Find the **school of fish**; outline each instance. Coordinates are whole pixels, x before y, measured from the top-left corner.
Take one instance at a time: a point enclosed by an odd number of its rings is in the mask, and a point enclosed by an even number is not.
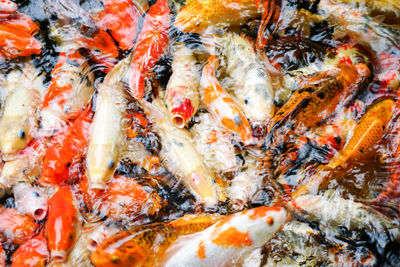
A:
[[[116,266],[396,266],[400,265],[400,69],[400,5],[397,0],[95,0],[36,0],[24,1],[0,0],[0,267],[51,266]]]

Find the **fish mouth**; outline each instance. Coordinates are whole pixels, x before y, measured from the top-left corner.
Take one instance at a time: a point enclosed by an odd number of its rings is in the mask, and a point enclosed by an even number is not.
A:
[[[173,124],[178,128],[184,128],[185,126],[185,119],[183,118],[184,117],[178,114],[174,114],[176,115],[173,115],[172,120]]]
[[[47,208],[39,208],[34,211],[33,216],[35,219],[36,220],[40,221],[44,220],[47,214]]]
[[[60,263],[65,261],[67,256],[67,253],[64,251],[52,251],[51,253],[51,257],[52,261],[56,262],[60,262]]]

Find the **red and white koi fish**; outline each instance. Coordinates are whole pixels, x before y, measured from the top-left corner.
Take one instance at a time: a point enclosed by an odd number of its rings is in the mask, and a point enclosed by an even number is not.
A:
[[[245,115],[242,111],[239,106],[229,94],[223,88],[215,76],[215,70],[218,64],[218,61],[215,55],[209,57],[207,65],[204,67],[201,79],[202,100],[206,105],[208,110],[212,115],[225,129],[233,134],[238,135],[240,141],[241,141],[246,145],[252,144],[252,131],[249,123]]]
[[[129,78],[130,94],[136,98],[141,99],[144,97],[145,83],[145,78],[152,69],[155,64],[160,58],[169,42],[168,33],[168,29],[170,22],[170,11],[168,5],[167,0],[159,0],[152,6],[151,6],[145,18],[141,34],[139,35],[131,63],[130,77]]]
[[[39,106],[41,93],[43,92],[42,78],[32,64],[26,64],[22,71],[14,71],[9,74],[7,78],[7,97],[5,103],[4,111],[0,126],[0,144],[1,152],[5,155],[15,154],[25,148],[31,140],[37,125],[36,113]]]
[[[35,187],[27,183],[19,183],[13,187],[13,191],[15,202],[16,208],[21,212],[31,217],[37,221],[44,220],[47,215],[48,207],[46,194],[38,187]]]
[[[46,223],[46,237],[48,242],[48,246],[51,254],[51,260],[54,262],[64,262],[67,258],[68,253],[75,243],[79,224],[78,211],[75,205],[73,195],[67,186],[58,186],[57,190],[49,200],[48,204],[49,206],[48,217]]]
[[[43,229],[39,234],[23,243],[14,253],[11,260],[12,263],[11,266],[45,266],[48,262],[50,257],[50,253],[47,246],[47,242],[44,233]]]
[[[181,128],[187,126],[191,118],[196,112],[200,103],[199,88],[200,84],[199,83],[200,75],[193,52],[183,44],[175,45],[175,50],[173,55],[172,70],[173,73],[169,80],[165,97],[165,101],[167,105],[172,121],[176,127]]]
[[[45,95],[41,111],[41,119],[42,131],[44,134],[51,135],[60,130],[68,121],[76,118],[88,104],[94,92],[94,78],[86,59],[77,51],[71,51],[67,53],[64,52],[60,53],[57,65],[53,68],[51,75],[52,79]]]
[[[80,170],[79,166],[82,161],[88,146],[90,135],[90,128],[92,123],[93,113],[90,106],[78,116],[73,123],[71,123],[63,128],[58,134],[53,137],[45,154],[43,161],[42,173],[38,183],[42,185],[59,185],[74,181]]]
[[[255,249],[264,245],[283,225],[286,221],[288,216],[285,209],[278,207],[260,207],[234,214],[226,218],[203,231],[191,235],[179,237],[174,243],[166,252],[162,259],[163,266],[227,266],[235,264],[238,260]]]
[[[48,142],[48,138],[36,138],[23,150],[20,152],[16,158],[5,162],[0,177],[0,187],[7,188],[11,187],[15,185],[20,182],[26,182],[32,184],[41,174],[43,159],[47,150]]]
[[[8,244],[9,243],[20,245],[22,244],[33,236],[39,227],[39,224],[35,223],[33,218],[28,216],[20,214],[16,209],[10,208],[4,208],[2,205],[0,208],[0,232],[6,239]]]
[[[199,123],[194,125],[190,130],[193,136],[193,140],[196,144],[197,150],[204,158],[204,164],[214,172],[217,173],[223,173],[234,172],[238,170],[240,165],[236,157],[236,152],[232,142],[230,133],[218,125],[217,123],[209,113],[203,113],[199,115]]]
[[[178,29],[184,32],[203,33],[210,27],[223,27],[240,25],[248,21],[249,19],[258,17],[261,13],[259,9],[258,9],[254,0],[196,0],[192,1],[188,1],[186,5],[179,11],[174,24]]]
[[[192,138],[188,131],[175,127],[170,120],[163,101],[157,99],[151,104],[141,100],[142,107],[150,119],[154,121],[156,130],[161,139],[162,149],[159,155],[167,169],[182,179],[191,191],[197,198],[201,202],[211,206],[216,204],[218,200],[217,190],[213,175],[210,172],[203,164],[203,160],[193,143],[191,142]]]
[[[126,132],[127,125],[126,116],[127,99],[123,89],[121,80],[124,76],[129,65],[130,56],[120,62],[109,72],[100,86],[96,106],[95,114],[91,128],[91,134],[87,156],[87,174],[91,188],[104,189],[107,183],[113,176],[115,170],[119,162],[121,149],[123,145],[123,137]]]
[[[7,19],[1,20],[0,18],[0,24],[9,27],[15,28],[26,32],[30,34],[30,35],[34,35],[39,31],[39,27],[29,16],[22,13],[16,12],[8,17]]]
[[[14,2],[7,0],[0,0],[0,18],[5,18],[12,14],[16,12],[18,8],[17,4],[14,3]]]
[[[227,33],[220,37],[215,38],[217,43],[222,47],[224,55],[226,59],[226,71],[231,79],[230,84],[226,87],[230,87],[237,102],[250,122],[253,129],[253,134],[257,136],[265,135],[267,122],[271,119],[274,113],[275,109],[273,101],[275,93],[272,86],[272,82],[265,66],[263,65],[261,56],[257,54],[252,43],[247,39],[236,34],[232,33]]]
[[[105,15],[101,19],[101,23],[105,25],[109,29],[112,36],[118,43],[120,49],[127,50],[131,49],[134,46],[138,33],[139,26],[141,18],[141,11],[137,7],[132,1],[124,0],[113,1],[111,0],[103,0],[105,9],[104,8]]]
[[[11,27],[0,24],[0,57],[7,59],[10,59],[22,56],[36,55],[41,53],[41,45],[32,35],[25,31],[14,27]]]

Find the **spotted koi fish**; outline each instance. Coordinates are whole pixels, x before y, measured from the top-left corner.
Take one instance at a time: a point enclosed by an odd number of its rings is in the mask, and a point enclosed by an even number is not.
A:
[[[186,48],[184,44],[178,44],[176,47],[172,64],[172,69],[173,73],[169,80],[165,97],[165,101],[167,105],[172,121],[176,127],[181,128],[187,126],[190,120],[197,110],[200,104],[199,87],[199,81],[200,77],[199,70],[196,64],[196,60],[191,49]]]
[[[20,183],[13,187],[13,193],[15,201],[16,208],[21,212],[31,217],[37,221],[43,221],[47,215],[48,207],[47,200],[48,202],[47,196],[41,189],[40,187],[35,187],[27,183]]]
[[[188,2],[179,12],[173,25],[183,32],[204,33],[209,27],[222,27],[240,25],[246,22],[250,19],[259,16],[261,13],[257,7],[254,0],[236,0],[232,1],[224,0],[195,0]]]
[[[243,256],[255,249],[264,245],[283,225],[287,219],[287,213],[284,208],[276,207],[261,207],[234,214],[211,226],[201,232],[186,236],[179,237],[174,243],[166,252],[162,259],[163,266],[175,266],[179,265],[190,266],[227,266],[235,263]]]
[[[79,167],[87,148],[89,141],[91,123],[92,125],[93,112],[89,106],[88,108],[77,117],[74,122],[64,127],[58,134],[53,137],[43,160],[43,164],[41,176],[37,183],[44,185],[61,185],[69,182],[73,182],[77,175],[80,171]]]
[[[129,80],[130,94],[135,97],[141,100],[144,96],[145,84],[145,78],[152,69],[155,64],[160,58],[169,42],[168,33],[168,29],[170,22],[170,11],[166,0],[159,0],[152,6],[151,6],[145,18],[141,34],[139,35],[133,55],[131,63],[131,68]]]
[[[131,230],[122,232],[107,239],[97,247],[91,256],[92,263],[97,267],[108,266],[153,266],[158,265],[161,257],[171,244],[178,239],[179,235],[186,235],[201,231],[221,220],[223,216],[216,214],[202,214],[198,215],[187,215],[169,223],[155,223],[148,225],[140,226],[136,227]]]
[[[73,246],[76,240],[76,236],[78,225],[78,211],[74,203],[74,199],[71,192],[67,186],[58,186],[56,193],[48,200],[49,207],[48,216],[45,227],[46,227],[45,232],[51,256],[51,260],[55,262],[64,262],[67,258],[68,253]]]
[[[20,245],[29,239],[35,234],[39,227],[39,224],[35,223],[33,218],[26,215],[23,215],[15,209],[11,208],[4,208],[2,205],[0,208],[0,232],[6,239],[8,243]]]
[[[49,262],[50,254],[47,245],[47,243],[43,229],[39,234],[23,243],[15,252],[12,257],[11,261],[13,266],[45,266]]]
[[[208,110],[212,115],[225,129],[233,134],[238,135],[240,141],[247,145],[252,144],[252,131],[249,123],[245,115],[235,101],[222,87],[215,75],[215,70],[218,64],[218,59],[213,54],[208,60],[208,64],[204,67],[200,83],[201,85],[202,99],[206,105]]]
[[[60,130],[68,121],[76,118],[84,109],[90,100],[94,92],[94,78],[93,73],[90,72],[90,68],[85,57],[80,54],[79,51],[72,51],[67,53],[65,52],[60,53],[57,65],[53,69],[51,74],[52,78],[46,94],[45,94],[41,111],[41,117],[42,131],[44,134],[51,135]]]

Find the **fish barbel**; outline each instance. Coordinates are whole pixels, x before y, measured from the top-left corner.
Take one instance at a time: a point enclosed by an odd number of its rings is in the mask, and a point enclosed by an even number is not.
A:
[[[216,214],[201,214],[197,215],[187,215],[179,219],[168,223],[155,223],[148,225],[140,226],[136,227],[131,230],[122,232],[108,238],[98,246],[91,256],[92,263],[97,267],[116,266],[152,266],[159,265],[160,258],[168,248],[179,236],[193,233],[201,231],[221,220],[223,216]]]
[[[255,249],[264,245],[283,225],[287,219],[287,213],[284,208],[276,207],[260,207],[233,214],[228,217],[200,232],[185,236],[179,237],[165,253],[161,260],[163,266],[228,266],[235,263],[241,258]]]
[[[250,19],[258,16],[262,13],[258,9],[254,0],[194,0],[192,1],[187,1],[187,4],[179,11],[174,24],[175,27],[184,32],[203,33],[210,27],[216,27],[236,25],[240,25],[246,22]]]

